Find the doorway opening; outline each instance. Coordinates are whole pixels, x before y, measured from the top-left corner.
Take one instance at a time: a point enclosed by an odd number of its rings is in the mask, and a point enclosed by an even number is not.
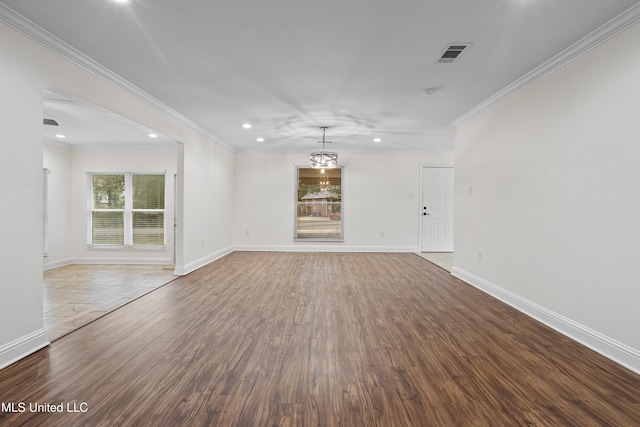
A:
[[[173,266],[175,259],[175,175],[177,168],[177,143],[150,129],[52,88],[45,87],[43,94],[43,167],[46,171],[46,187],[43,182],[44,240],[43,267],[44,271],[44,293],[43,320],[51,341],[174,279]],[[98,199],[100,209],[97,216],[95,203],[96,187],[88,177],[105,175],[133,176],[128,192],[106,191]],[[95,240],[93,235],[107,229],[114,235],[118,235],[119,225],[133,237],[121,242]],[[105,197],[116,199],[116,194],[133,201],[130,212],[104,203]],[[163,199],[150,206],[145,194],[162,194]],[[149,180],[159,175],[165,179]]]
[[[454,167],[428,167],[424,166],[421,171],[421,196],[420,255],[437,265],[451,272],[453,262],[454,242],[454,202],[453,198],[454,192]]]

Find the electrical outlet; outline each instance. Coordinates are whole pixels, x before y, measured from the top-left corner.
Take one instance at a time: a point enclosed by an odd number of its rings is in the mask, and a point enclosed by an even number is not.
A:
[[[201,246],[204,247],[205,246],[204,239],[201,239]]]
[[[483,253],[484,252],[480,251],[478,253],[478,261],[483,261]]]
[[[380,237],[384,237],[384,232],[382,232],[384,231],[380,232]]]
[[[248,238],[250,235],[250,230],[246,230],[245,233]]]

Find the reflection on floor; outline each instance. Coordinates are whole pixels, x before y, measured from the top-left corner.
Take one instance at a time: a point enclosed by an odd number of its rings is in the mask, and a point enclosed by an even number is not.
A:
[[[453,265],[453,252],[424,252],[417,254],[422,257],[444,269],[451,272]]]
[[[171,281],[178,276],[173,276],[173,269],[160,265],[71,265],[44,271],[44,327],[48,330],[50,341],[56,339]]]

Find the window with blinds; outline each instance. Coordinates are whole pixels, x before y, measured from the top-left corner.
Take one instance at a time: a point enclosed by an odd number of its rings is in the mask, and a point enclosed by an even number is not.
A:
[[[91,193],[90,197],[89,234],[89,245],[140,246],[164,246],[165,188],[165,174],[146,174],[126,173],[124,174],[90,174],[90,181]]]
[[[164,175],[143,175],[137,174],[132,176],[132,207],[133,245],[164,245],[164,215],[165,191]]]

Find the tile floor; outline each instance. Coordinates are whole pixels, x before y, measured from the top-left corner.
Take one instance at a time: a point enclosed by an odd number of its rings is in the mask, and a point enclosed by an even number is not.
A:
[[[422,253],[416,253],[420,256],[448,271],[451,272],[453,265],[453,252],[424,252]]]
[[[44,327],[48,330],[50,340],[54,340],[151,291],[175,279],[172,267],[159,265],[70,265],[44,271],[44,300],[43,313]]]

